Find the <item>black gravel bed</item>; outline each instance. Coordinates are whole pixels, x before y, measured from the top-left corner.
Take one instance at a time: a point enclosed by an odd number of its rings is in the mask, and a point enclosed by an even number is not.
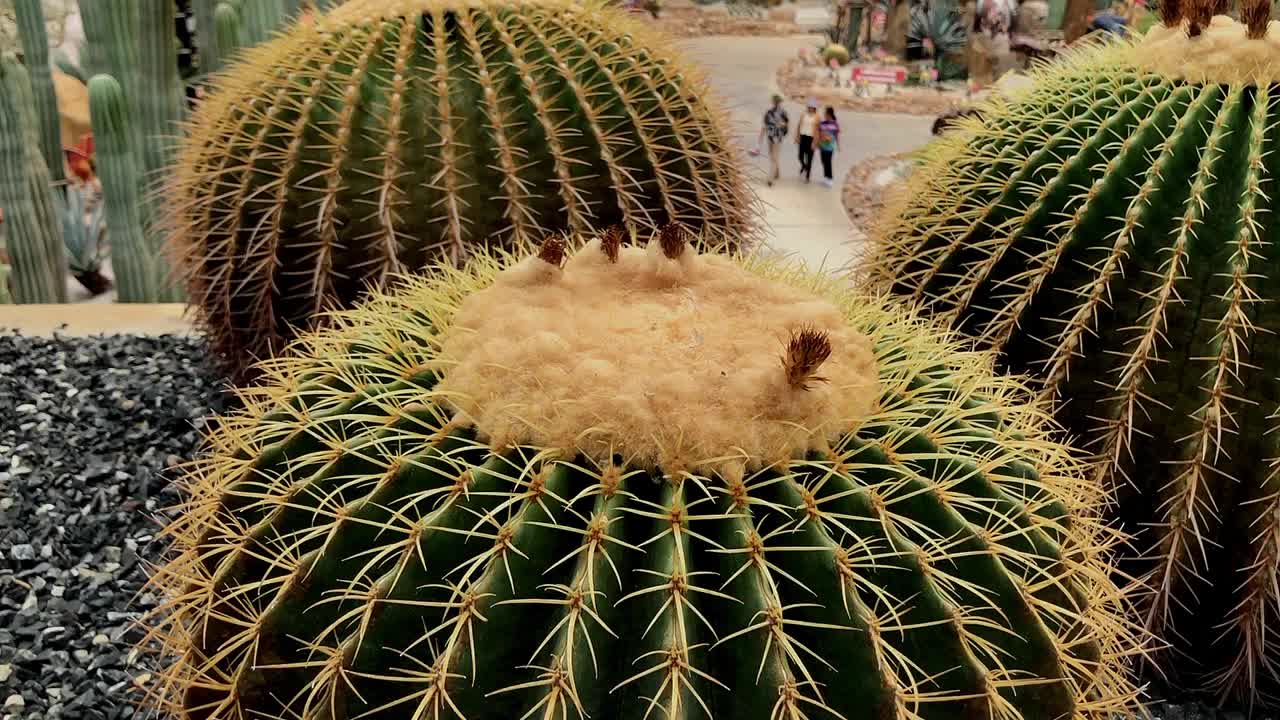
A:
[[[147,560],[159,559],[165,546],[155,536],[175,498],[172,467],[197,452],[206,418],[223,407],[222,387],[202,340],[173,336],[154,337],[30,338],[0,330],[0,456],[0,704],[3,720],[111,720],[149,715],[136,705],[149,678],[145,665],[130,656],[141,635],[135,622],[157,599],[143,590]]]

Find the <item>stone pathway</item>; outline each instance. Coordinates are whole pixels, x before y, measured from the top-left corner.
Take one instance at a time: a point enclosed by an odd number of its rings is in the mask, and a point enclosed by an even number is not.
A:
[[[764,183],[767,161],[764,157],[753,158],[753,183],[766,206],[770,248],[791,255],[815,268],[836,269],[847,265],[853,260],[857,242],[850,242],[852,230],[841,204],[840,185],[851,164],[870,156],[901,152],[921,146],[930,139],[931,117],[846,112],[838,115],[843,130],[842,149],[834,159],[835,188],[825,188],[816,181],[822,171],[815,157],[815,181],[805,185],[797,176],[799,166],[795,145],[790,142],[784,147],[782,180],[769,188]],[[713,84],[731,106],[736,132],[747,148],[755,147],[761,117],[774,90],[773,76],[778,66],[805,46],[815,47],[823,40],[821,35],[786,38],[749,38],[708,37],[681,41],[689,53],[710,70]],[[799,104],[790,102],[785,106],[794,123],[804,109]]]

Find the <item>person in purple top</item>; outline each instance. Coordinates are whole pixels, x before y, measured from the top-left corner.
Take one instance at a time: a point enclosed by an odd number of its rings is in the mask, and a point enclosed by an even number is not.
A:
[[[817,145],[820,155],[823,168],[823,184],[829,188],[833,185],[833,155],[839,148],[839,141],[840,127],[833,107],[827,106],[823,118],[818,124],[817,135]]]

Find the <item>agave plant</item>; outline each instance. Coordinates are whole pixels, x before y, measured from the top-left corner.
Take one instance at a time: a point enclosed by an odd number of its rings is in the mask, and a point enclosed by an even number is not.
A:
[[[912,6],[906,46],[922,55],[933,59],[941,78],[943,67],[943,59],[950,54],[964,50],[967,43],[967,34],[958,10],[952,5],[943,3],[925,3]]]
[[[65,194],[58,193],[62,227],[69,269],[75,278],[91,295],[99,295],[111,289],[113,282],[101,272],[106,253],[104,240],[106,232],[103,203],[96,199],[94,190],[89,185],[71,184]]]

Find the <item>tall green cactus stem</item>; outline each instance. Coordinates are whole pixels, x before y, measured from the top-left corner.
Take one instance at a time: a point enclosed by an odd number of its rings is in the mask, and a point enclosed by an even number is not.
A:
[[[209,74],[219,71],[225,63],[226,56],[219,47],[217,43],[217,37],[213,29],[217,28],[216,16],[217,8],[224,0],[192,0],[192,9],[196,22],[196,39],[200,67],[203,74]]]
[[[78,7],[81,14],[81,23],[84,30],[84,41],[79,50],[79,63],[84,84],[88,87],[88,79],[99,74],[110,74],[115,71],[107,52],[114,46],[109,43],[110,28],[105,25],[109,6],[89,0],[78,0]]]
[[[60,222],[54,206],[54,187],[40,151],[33,99],[26,70],[13,54],[5,54],[0,60],[0,206],[4,211],[8,253],[12,263],[11,287],[14,299],[20,303],[53,303],[66,301],[66,264]]]
[[[181,131],[185,112],[185,95],[177,67],[177,42],[174,32],[176,10],[172,0],[81,0],[82,17],[88,42],[111,69],[111,79],[123,93],[124,105],[118,107],[116,95],[101,82],[99,94],[90,93],[91,111],[94,123],[107,122],[114,134],[127,133],[130,137],[116,140],[108,161],[99,146],[99,165],[109,161],[111,167],[103,174],[105,196],[115,198],[115,210],[108,209],[108,223],[114,251],[119,236],[127,245],[124,274],[135,275],[120,282],[120,297],[134,303],[181,299],[180,286],[168,281],[167,256],[161,250],[163,234],[156,226],[153,199],[170,165],[175,139]],[[92,106],[95,97],[113,104],[96,112]]]
[[[223,421],[210,437],[212,453],[187,476],[188,502],[169,531],[178,552],[154,580],[170,601],[151,619],[169,661],[159,699],[173,717],[424,720],[881,718],[889,720],[1101,720],[1137,714],[1124,660],[1139,649],[1104,560],[1111,537],[1094,519],[1099,498],[1070,451],[1046,439],[1041,416],[1012,382],[991,377],[987,358],[936,340],[937,330],[850,292],[847,285],[791,267],[694,254],[677,231],[665,231],[646,248],[620,247],[621,231],[590,242],[566,262],[559,239],[511,266],[481,252],[468,268],[409,280],[396,295],[377,297],[269,366],[262,384],[244,394],[246,410]]]
[[[875,272],[878,284],[922,304],[926,310],[1002,351],[1007,368],[1039,377],[1045,395],[1058,399],[1058,419],[1096,453],[1096,477],[1118,497],[1112,518],[1139,538],[1120,567],[1151,587],[1144,621],[1173,645],[1154,665],[1181,688],[1197,686],[1228,701],[1275,702],[1280,648],[1274,637],[1280,594],[1280,432],[1273,431],[1280,416],[1280,316],[1274,311],[1280,299],[1280,74],[1274,36],[1265,38],[1270,4],[1253,2],[1242,8],[1243,25],[1224,17],[1183,19],[1175,2],[1161,8],[1173,18],[1140,41],[1087,48],[1032,74],[1034,86],[1018,98],[997,100],[938,143],[897,203],[887,208]]]
[[[240,16],[234,5],[229,2],[219,2],[216,7],[214,41],[216,48],[216,52],[213,56],[217,58],[228,58],[243,44],[242,27]],[[221,66],[209,67],[210,72],[216,72]]]
[[[300,14],[303,4],[300,0],[193,0],[193,8],[196,18],[200,63],[204,73],[214,73],[225,67],[233,51],[240,48],[255,45],[266,40]],[[218,7],[225,2],[234,9],[241,24],[234,44],[229,43],[233,35],[221,33],[217,17]]]
[[[240,10],[242,25],[242,38],[247,45],[256,45],[270,39],[274,31],[283,25],[288,16],[282,0],[248,0],[242,3]]]
[[[138,61],[139,25],[137,0],[79,0],[81,18],[86,37],[85,50],[93,60],[85,66],[92,72],[111,75],[121,84],[126,96],[130,101],[142,91],[139,86]],[[134,136],[131,146],[141,148],[145,140],[141,123],[130,121],[129,126]],[[130,116],[135,112],[130,108]]]
[[[699,72],[671,51],[669,42],[616,10],[565,0],[356,0],[245,53],[196,112],[177,165],[170,222],[192,302],[199,310],[217,353],[237,371],[247,359],[267,357],[329,309],[352,306],[367,288],[442,260],[460,265],[473,250],[490,242],[512,246],[558,232],[585,232],[621,221],[650,231],[672,220],[702,232],[710,242],[747,241],[758,214],[725,117]]]
[[[185,94],[177,66],[177,40],[174,33],[176,8],[173,0],[136,0],[141,21],[135,33],[138,50],[138,59],[136,88],[141,91],[129,99],[134,112],[131,121],[140,124],[143,137],[140,158],[145,190],[156,186],[172,164],[173,149],[186,115]]]
[[[113,268],[116,282],[118,300],[122,302],[156,302],[171,299],[165,296],[164,267],[157,249],[149,244],[143,227],[136,155],[131,146],[133,135],[129,130],[128,105],[120,84],[109,75],[98,75],[91,79],[89,85],[91,122],[95,140],[98,172],[102,181]]]
[[[61,135],[61,122],[53,83],[45,18],[41,0],[15,0],[15,13],[26,65],[30,79],[39,127],[40,148],[51,179],[57,184],[66,180]]]
[[[175,6],[171,0],[81,0],[80,6],[88,43],[105,59],[110,75],[120,83],[128,101],[129,127],[134,137],[132,145],[139,154],[138,161],[140,188],[145,192],[170,164],[173,145],[185,114],[185,96],[176,65]]]

